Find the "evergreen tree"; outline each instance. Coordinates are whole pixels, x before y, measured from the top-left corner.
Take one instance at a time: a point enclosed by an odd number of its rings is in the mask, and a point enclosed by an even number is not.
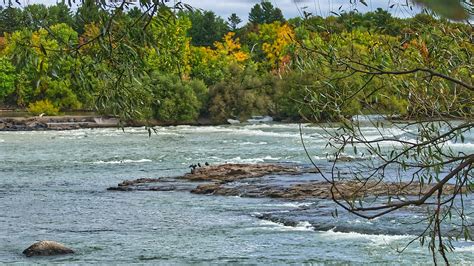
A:
[[[211,11],[196,11],[192,12],[187,12],[183,14],[191,19],[192,27],[188,32],[188,36],[192,38],[191,43],[196,46],[211,46],[217,41],[221,40],[223,36],[227,33],[229,29],[225,21],[220,17],[215,15],[215,13]]]
[[[236,31],[238,26],[242,21],[236,14],[237,13],[232,13],[230,17],[228,18],[228,22],[227,22],[229,27],[232,31]]]
[[[265,20],[265,23],[269,24],[275,22],[275,21],[284,22],[285,20],[281,10],[279,8],[275,8],[271,3],[272,2],[264,1],[261,4],[262,7]]]
[[[50,26],[54,24],[63,23],[64,23],[72,27],[74,23],[74,21],[69,6],[63,3],[56,3],[58,4],[48,7],[48,16],[47,18],[49,27]]]
[[[249,22],[253,23],[254,24],[261,24],[265,23],[265,20],[263,10],[260,5],[261,4],[255,4],[252,8],[249,14]]]
[[[254,24],[269,24],[275,22],[275,21],[284,22],[285,20],[281,10],[279,8],[275,8],[270,2],[266,1],[263,1],[259,4],[257,4],[253,6],[249,14],[249,21]]]
[[[48,13],[48,9],[45,5],[41,4],[33,4],[25,7],[23,13],[25,23],[27,27],[34,30],[38,29],[47,25]]]
[[[21,9],[15,8],[10,6],[2,10],[0,6],[0,36],[3,36],[4,32],[12,32],[16,31],[20,29],[24,26],[22,17],[22,13]]]
[[[99,22],[100,20],[101,15],[101,11],[95,0],[84,0],[83,3],[77,10],[75,17],[76,22],[77,30],[80,34],[84,32],[84,26],[87,24],[94,22]]]

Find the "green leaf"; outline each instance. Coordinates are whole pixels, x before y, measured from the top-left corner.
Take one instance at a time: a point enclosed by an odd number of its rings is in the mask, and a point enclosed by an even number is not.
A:
[[[425,7],[433,11],[437,14],[443,17],[454,20],[464,20],[468,19],[473,16],[468,13],[472,11],[472,3],[470,6],[469,3],[463,6],[463,1],[455,0],[457,1],[437,0],[412,0],[416,4]],[[471,9],[471,11],[468,10]]]

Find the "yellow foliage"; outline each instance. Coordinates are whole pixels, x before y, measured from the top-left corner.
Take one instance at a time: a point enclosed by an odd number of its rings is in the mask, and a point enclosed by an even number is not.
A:
[[[89,23],[91,24],[86,24],[84,28],[84,32],[81,36],[79,40],[79,44],[81,45],[85,45],[82,50],[88,50],[90,51],[95,49],[99,49],[99,45],[98,42],[92,42],[90,41],[96,38],[100,35],[100,29],[98,25],[94,23]],[[88,43],[87,44],[87,45],[84,44]]]
[[[249,54],[241,50],[241,46],[239,38],[234,38],[235,34],[234,32],[228,32],[224,37],[222,42],[215,42],[214,45],[216,48],[217,53],[218,53],[224,57],[231,61],[242,62],[243,62],[249,58]]]
[[[6,42],[4,37],[0,37],[0,52],[5,48],[6,44],[5,44]]]
[[[234,53],[234,56],[238,62],[242,62],[248,59],[249,57],[247,53],[241,51]]]
[[[29,113],[36,115],[42,114],[51,115],[58,115],[59,113],[59,108],[55,107],[49,100],[40,100],[33,103],[30,103],[28,108],[27,109]]]
[[[287,59],[286,56],[290,54],[290,47],[295,44],[295,34],[292,28],[287,24],[282,24],[279,22],[275,22],[271,24],[265,24],[261,25],[259,34],[259,38],[263,40],[262,48],[273,69],[277,69],[281,67]]]

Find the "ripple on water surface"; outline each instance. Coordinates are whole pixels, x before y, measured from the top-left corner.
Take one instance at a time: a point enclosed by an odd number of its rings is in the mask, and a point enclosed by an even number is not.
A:
[[[374,221],[370,224],[349,215],[330,216],[335,207],[330,201],[286,202],[277,200],[193,195],[186,192],[135,192],[119,193],[104,190],[126,179],[180,175],[189,171],[188,164],[207,161],[212,164],[227,162],[257,163],[266,162],[292,162],[309,163],[301,146],[299,127],[295,124],[272,124],[267,125],[218,126],[200,127],[187,126],[169,127],[157,127],[157,133],[151,136],[142,128],[124,129],[84,129],[71,131],[23,132],[0,132],[0,198],[1,202],[0,233],[0,263],[119,263],[123,264],[132,263],[247,263],[251,264],[326,263],[383,263],[407,264],[432,262],[427,248],[413,245],[401,255],[395,251],[410,239],[410,232],[397,229],[406,226],[382,219]],[[60,241],[77,250],[75,255],[53,258],[26,258],[21,255],[22,250],[40,238]],[[323,166],[328,160],[323,129],[306,125],[303,130],[305,139],[311,152]],[[455,251],[450,255],[454,263],[470,263],[474,261],[472,242],[455,242]],[[259,215],[269,214],[279,219],[290,219],[295,225],[289,226],[275,221],[260,219]],[[473,138],[467,135],[467,144],[454,144],[456,149],[469,149]],[[378,134],[374,128],[366,127],[367,134]],[[301,176],[301,180],[310,180],[315,175]],[[285,183],[284,176],[271,181]],[[403,222],[405,215],[393,219]],[[389,134],[400,134],[394,130]]]

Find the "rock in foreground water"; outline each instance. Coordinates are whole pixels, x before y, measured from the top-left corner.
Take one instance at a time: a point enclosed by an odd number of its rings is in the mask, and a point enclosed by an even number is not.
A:
[[[53,241],[49,241],[45,240],[47,241],[40,241],[35,243],[23,251],[23,255],[24,253],[27,257],[36,256],[46,256],[61,255],[74,253],[75,252],[71,249],[60,243]]]

